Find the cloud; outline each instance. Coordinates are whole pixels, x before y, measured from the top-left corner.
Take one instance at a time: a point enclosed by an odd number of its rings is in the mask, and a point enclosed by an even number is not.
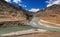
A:
[[[18,4],[18,5],[24,7],[28,7],[25,5],[20,3],[22,3],[22,0],[14,0],[12,1]]]
[[[60,0],[50,0],[45,2],[49,4],[46,6],[49,7],[55,4],[59,4],[60,6]]]
[[[20,0],[14,0],[11,2],[11,0],[6,0],[4,1],[8,2],[12,3],[13,2],[19,5],[19,6],[26,7],[28,7],[26,5],[22,4],[21,5],[22,1]]]
[[[13,2],[17,3],[21,3],[23,1],[19,0],[13,0]]]
[[[12,0],[5,0],[6,2],[10,2]]]
[[[24,7],[27,7],[25,4]]]
[[[23,1],[19,0],[13,0],[13,2],[17,3],[21,3]],[[6,2],[10,2],[12,0],[5,0]]]
[[[41,9],[36,8],[38,9],[35,8],[33,8],[28,11],[35,12],[36,12],[40,10]]]
[[[20,5],[25,8],[28,6],[24,4]]]

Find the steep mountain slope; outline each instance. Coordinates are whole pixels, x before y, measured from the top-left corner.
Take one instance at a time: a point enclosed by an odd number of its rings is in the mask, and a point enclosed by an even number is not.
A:
[[[49,25],[56,26],[60,26],[60,5],[54,5],[50,7],[45,9],[46,10],[42,10],[40,11],[36,14],[35,15],[35,16],[40,18],[41,19],[45,21],[45,22],[42,23],[47,23]]]
[[[15,7],[15,6],[8,3],[4,1],[0,1],[0,27],[1,25],[5,26],[17,26],[22,24],[23,25],[27,25],[28,23],[26,12],[25,10],[20,7]],[[9,24],[10,25],[8,25],[8,24]]]

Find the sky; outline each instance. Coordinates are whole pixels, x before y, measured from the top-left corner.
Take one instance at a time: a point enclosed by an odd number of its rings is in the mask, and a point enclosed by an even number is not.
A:
[[[53,5],[56,4],[60,5],[60,0],[4,0],[12,4],[17,4],[26,10],[33,12],[36,12],[40,10],[44,9]]]

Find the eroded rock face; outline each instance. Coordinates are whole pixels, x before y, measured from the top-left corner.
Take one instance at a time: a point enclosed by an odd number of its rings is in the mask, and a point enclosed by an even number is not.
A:
[[[39,18],[48,22],[51,22],[47,24],[49,24],[55,26],[60,26],[60,5],[54,5],[50,7],[45,9],[46,10],[43,10],[39,11],[36,15],[35,13],[35,17],[39,17]]]
[[[2,23],[3,24],[4,23],[4,26],[5,24],[10,26],[9,24],[13,24],[12,26],[14,26],[14,24],[13,23],[10,23],[10,22],[14,22],[15,23],[16,21],[18,21],[18,24],[16,24],[16,27],[19,23],[23,25],[28,25],[28,23],[29,21],[27,19],[26,11],[24,10],[21,7],[19,8],[18,7],[15,7],[12,5],[4,1],[2,2],[2,1],[0,1],[0,23]],[[29,17],[28,17],[29,18]],[[6,22],[6,23],[5,23]],[[8,23],[9,22],[9,23]],[[0,25],[1,25],[1,24]]]

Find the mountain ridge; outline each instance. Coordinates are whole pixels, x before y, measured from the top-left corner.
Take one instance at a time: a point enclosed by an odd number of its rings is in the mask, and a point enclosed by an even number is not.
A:
[[[50,22],[53,22],[48,25],[56,26],[60,26],[60,25],[56,25],[59,24],[60,24],[60,5],[54,5],[52,6],[51,6],[47,8],[44,10],[39,11],[38,13],[33,16],[38,17],[43,20]],[[54,23],[56,24],[51,24]],[[46,22],[46,24],[47,24],[47,23]]]
[[[7,3],[6,1],[0,1],[0,25],[7,26],[9,27],[9,26],[18,26],[18,24],[22,24],[22,25],[28,25],[28,22],[29,22],[29,17],[27,16],[28,14],[26,14],[26,10],[23,9],[22,7],[20,8],[19,7],[17,8],[17,7],[15,7],[14,5],[11,5],[10,3]],[[7,25],[7,24],[12,24],[12,25]],[[29,16],[31,16],[29,15]],[[4,24],[6,24],[4,25]],[[7,20],[6,19],[7,19]],[[16,24],[15,23],[16,23]],[[15,25],[14,25],[15,24]]]

